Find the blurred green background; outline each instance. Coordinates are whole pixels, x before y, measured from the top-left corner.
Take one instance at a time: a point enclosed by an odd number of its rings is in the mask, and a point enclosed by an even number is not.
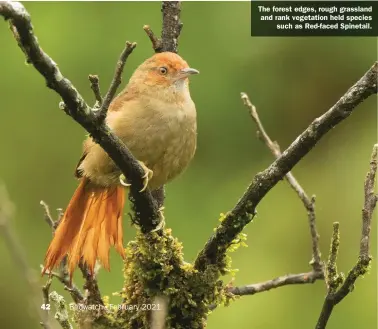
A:
[[[167,224],[184,244],[186,261],[192,261],[218,223],[219,213],[230,210],[244,191],[253,176],[272,162],[272,155],[255,136],[255,127],[240,99],[240,91],[246,91],[256,106],[267,131],[284,149],[318,116],[327,110],[373,63],[377,56],[376,38],[254,38],[250,36],[250,4],[246,2],[184,2],[182,14],[183,28],[179,43],[179,53],[195,68],[202,72],[191,81],[191,93],[198,110],[198,149],[192,165],[182,176],[167,186],[166,215]],[[51,236],[39,202],[42,198],[54,209],[66,206],[77,184],[73,174],[85,133],[80,126],[58,109],[59,97],[45,86],[45,82],[33,67],[25,65],[25,58],[3,21],[0,26],[0,143],[1,149],[0,178],[6,185],[17,210],[11,224],[18,236],[31,266],[38,271]],[[127,62],[123,85],[138,65],[152,54],[151,45],[141,26],[148,23],[156,33],[160,33],[161,23],[160,2],[56,3],[25,3],[31,15],[37,36],[43,48],[58,64],[63,74],[71,80],[89,103],[94,102],[87,78],[88,74],[99,74],[103,93],[111,81],[115,63],[126,40],[136,41],[138,46]],[[338,265],[341,271],[348,271],[357,259],[361,226],[361,210],[363,203],[363,181],[368,168],[372,147],[376,140],[376,97],[369,97],[353,115],[325,136],[312,152],[295,167],[293,172],[308,193],[317,195],[317,216],[322,254],[327,255],[333,221],[340,221],[341,245]],[[244,231],[248,234],[248,248],[242,248],[233,254],[233,265],[240,270],[236,276],[235,285],[259,282],[280,275],[310,270],[311,247],[306,213],[299,199],[285,182],[280,182],[263,200],[258,208],[258,216]],[[208,329],[223,328],[314,328],[325,294],[324,281],[312,285],[290,286],[238,300],[225,309],[217,308],[208,319]],[[40,328],[36,322],[32,324],[27,302],[28,292],[23,276],[17,269],[2,240],[0,240],[1,271],[0,276],[0,322],[4,328]],[[355,291],[336,307],[327,329],[376,328],[377,265],[374,260],[370,273],[357,282]],[[99,282],[103,294],[110,295],[122,287],[121,258],[112,251],[112,273],[100,271]],[[372,229],[372,255],[376,258],[377,227],[375,219]],[[134,229],[125,223],[126,242],[133,238]],[[54,281],[53,288],[66,295],[61,285]]]

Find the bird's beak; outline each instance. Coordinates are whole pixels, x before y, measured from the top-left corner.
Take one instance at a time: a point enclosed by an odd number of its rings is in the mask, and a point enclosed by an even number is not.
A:
[[[181,79],[186,78],[191,75],[198,74],[199,74],[199,71],[193,68],[184,68],[179,71],[178,78]]]

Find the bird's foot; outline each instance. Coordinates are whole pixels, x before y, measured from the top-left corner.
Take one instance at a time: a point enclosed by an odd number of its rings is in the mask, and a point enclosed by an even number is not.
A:
[[[126,183],[126,176],[125,178],[124,174],[121,174],[119,177],[120,184],[125,187],[129,187],[132,185],[128,183]]]
[[[138,161],[145,173],[142,177],[143,181],[143,186],[141,190],[139,191],[141,192],[145,191],[151,178],[153,177],[153,171],[146,166],[142,161]],[[125,175],[121,174],[119,177],[120,184],[125,187],[127,187],[127,188],[131,186],[132,185],[128,183],[127,184]]]
[[[138,161],[141,166],[143,169],[145,173],[142,177],[143,179],[143,188],[139,191],[141,192],[145,191],[151,178],[153,177],[153,171],[146,166],[142,161]]]
[[[155,229],[154,229],[150,232],[154,232],[159,231],[159,230],[164,228],[165,226],[165,219],[163,211],[164,210],[164,206],[163,206],[159,208],[158,211],[160,219],[160,222]]]

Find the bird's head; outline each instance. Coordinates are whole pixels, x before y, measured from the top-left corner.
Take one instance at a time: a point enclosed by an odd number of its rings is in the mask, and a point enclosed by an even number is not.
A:
[[[179,90],[187,86],[189,76],[200,73],[199,71],[188,66],[187,62],[178,55],[171,52],[162,52],[154,55],[141,64],[134,73],[131,80],[137,81],[146,86],[153,86],[159,88],[166,88]]]

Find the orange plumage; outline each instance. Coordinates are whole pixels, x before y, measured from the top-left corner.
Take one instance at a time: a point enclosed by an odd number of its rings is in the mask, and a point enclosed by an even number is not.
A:
[[[151,190],[157,189],[181,173],[187,166],[193,157],[196,147],[196,113],[195,106],[190,96],[188,84],[188,77],[199,72],[190,68],[184,60],[176,54],[167,52],[154,55],[139,66],[130,79],[129,84],[114,100],[110,106],[106,120],[107,125],[126,145],[137,159],[149,170],[154,173],[147,183]],[[89,137],[84,144],[84,151],[76,170],[76,176],[81,179],[80,183],[69,203],[46,253],[43,273],[50,271],[61,262],[64,257],[68,254],[68,271],[71,278],[76,265],[83,260],[93,275],[96,260],[99,260],[104,267],[109,270],[109,250],[112,245],[121,256],[125,256],[123,245],[122,215],[125,199],[125,191],[119,180],[121,172],[103,149]]]

